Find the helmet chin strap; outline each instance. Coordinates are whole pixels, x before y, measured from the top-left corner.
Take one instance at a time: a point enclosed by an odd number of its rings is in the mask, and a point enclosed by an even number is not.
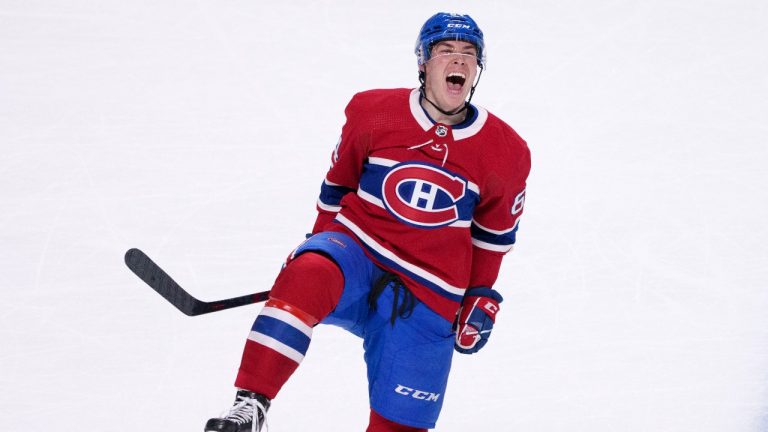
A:
[[[445,111],[427,97],[425,88],[426,78],[426,71],[419,71],[420,91],[421,96],[443,115],[452,116],[460,113],[468,109],[469,106],[484,69],[483,66],[479,66],[480,71],[476,80],[470,90],[469,97],[461,107],[451,111]]]

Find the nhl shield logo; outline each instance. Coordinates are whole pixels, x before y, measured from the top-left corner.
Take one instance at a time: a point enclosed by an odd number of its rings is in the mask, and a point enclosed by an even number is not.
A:
[[[437,136],[442,138],[447,136],[448,130],[446,126],[442,125],[438,125],[435,130],[435,132]]]

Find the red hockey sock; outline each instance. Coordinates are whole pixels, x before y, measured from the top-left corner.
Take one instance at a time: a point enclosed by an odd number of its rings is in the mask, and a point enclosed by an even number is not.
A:
[[[335,307],[342,293],[344,284],[344,277],[336,263],[326,256],[318,253],[310,252],[305,252],[289,262],[285,269],[280,272],[270,293],[270,298],[280,299],[297,307],[314,317],[319,321],[326,317]]]
[[[426,432],[428,429],[417,428],[396,423],[384,418],[372,409],[371,408],[369,425],[365,432]]]
[[[341,296],[344,284],[343,274],[336,264],[329,258],[320,254],[308,252],[293,259],[279,274],[271,291],[269,300],[255,321],[245,346],[241,363],[235,386],[262,394],[272,400],[302,361],[311,340],[312,328],[332,311]]]

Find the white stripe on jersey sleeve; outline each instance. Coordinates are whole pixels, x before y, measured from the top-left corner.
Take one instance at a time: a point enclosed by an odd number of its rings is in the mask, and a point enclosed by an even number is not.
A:
[[[483,249],[492,251],[501,252],[505,253],[511,251],[515,245],[498,245],[485,242],[472,238],[472,244],[477,247]]]
[[[511,232],[515,230],[518,226],[520,218],[518,217],[515,221],[513,227],[505,230],[495,230],[484,226],[479,223],[474,219],[472,221],[473,224],[482,230],[495,235],[503,235]]]
[[[320,200],[318,198],[317,205],[320,209],[321,209],[325,211],[337,213],[341,210],[341,206],[337,206],[329,205],[324,203]]]

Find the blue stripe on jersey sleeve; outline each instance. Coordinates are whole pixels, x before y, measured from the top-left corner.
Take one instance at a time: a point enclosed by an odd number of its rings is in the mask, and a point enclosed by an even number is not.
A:
[[[471,236],[475,239],[490,244],[502,246],[509,246],[515,244],[516,238],[516,233],[518,229],[517,225],[510,231],[503,234],[495,234],[482,229],[473,223],[471,227]]]
[[[334,206],[338,206],[343,196],[350,192],[354,192],[354,189],[349,188],[342,186],[330,185],[325,182],[322,182],[319,198],[320,202],[327,205]]]
[[[273,338],[303,354],[305,355],[310,343],[310,338],[299,330],[288,324],[275,318],[263,315],[259,315],[254,324],[252,330]]]

